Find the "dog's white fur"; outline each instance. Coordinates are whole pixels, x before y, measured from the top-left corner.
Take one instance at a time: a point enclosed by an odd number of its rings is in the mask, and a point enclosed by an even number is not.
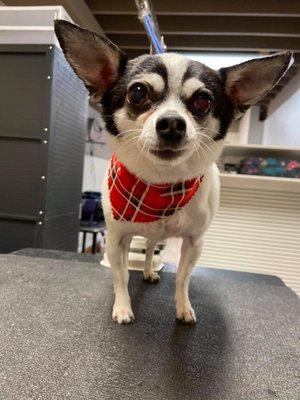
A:
[[[188,114],[183,104],[179,101],[178,96],[184,89],[190,91],[189,84],[183,89],[180,83],[186,68],[187,59],[174,53],[162,56],[168,69],[170,80],[170,97],[149,117],[142,115],[135,121],[127,120],[124,108],[118,111],[115,118],[118,131],[127,133],[120,139],[109,135],[110,144],[120,160],[131,172],[150,183],[168,183],[186,180],[193,177],[204,175],[202,186],[188,204],[182,209],[171,216],[151,223],[145,223],[121,222],[114,219],[112,214],[106,176],[104,181],[103,192],[103,205],[108,231],[106,249],[113,273],[115,296],[115,303],[113,309],[113,319],[120,323],[128,323],[134,318],[128,288],[128,278],[127,261],[130,241],[133,235],[141,235],[148,239],[144,277],[151,281],[156,281],[160,278],[152,269],[152,258],[155,245],[158,241],[175,236],[183,238],[180,260],[176,282],[175,301],[177,318],[189,323],[196,322],[196,316],[189,300],[188,291],[189,280],[192,269],[201,254],[203,243],[203,236],[218,208],[219,190],[219,177],[218,170],[214,162],[220,153],[224,141],[213,142],[210,137],[215,135],[218,122],[211,116],[207,122],[207,126],[202,133],[192,117]],[[187,142],[184,147],[184,154],[172,161],[161,160],[144,150],[156,146],[157,138],[155,126],[158,117],[169,110],[176,111],[184,118],[187,124]],[[202,142],[202,148],[192,146],[203,133]],[[140,76],[139,81],[147,77]],[[198,81],[198,87],[203,85]]]

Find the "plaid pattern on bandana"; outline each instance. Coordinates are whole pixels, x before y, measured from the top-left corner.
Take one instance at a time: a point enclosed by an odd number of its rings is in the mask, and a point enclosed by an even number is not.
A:
[[[151,184],[142,180],[127,170],[127,169],[113,154],[110,164],[108,176],[108,184],[110,199],[113,215],[116,220],[144,223],[156,221],[165,217],[172,215],[186,205],[199,188],[201,184],[203,177],[199,177],[185,181],[172,184]]]

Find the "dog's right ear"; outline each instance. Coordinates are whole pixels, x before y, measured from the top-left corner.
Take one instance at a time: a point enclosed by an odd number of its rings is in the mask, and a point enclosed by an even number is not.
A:
[[[99,100],[104,93],[112,86],[126,66],[127,58],[124,52],[106,38],[99,35],[91,31],[84,29],[65,20],[54,20],[55,32],[65,56],[67,60],[75,72],[85,84],[94,100]]]

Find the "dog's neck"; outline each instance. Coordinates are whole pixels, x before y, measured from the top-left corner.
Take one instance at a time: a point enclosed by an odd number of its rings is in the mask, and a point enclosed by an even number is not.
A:
[[[197,155],[193,155],[188,159],[179,164],[173,165],[164,165],[156,164],[144,157],[125,157],[121,154],[116,154],[121,163],[132,173],[141,179],[151,184],[160,183],[175,183],[180,181],[184,181],[205,175],[207,171],[211,168],[213,161],[208,163],[208,159],[200,160]]]

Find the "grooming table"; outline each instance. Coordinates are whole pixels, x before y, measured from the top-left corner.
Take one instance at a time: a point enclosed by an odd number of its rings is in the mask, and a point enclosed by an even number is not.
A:
[[[110,270],[99,266],[98,259],[91,255],[34,250],[29,249],[14,254],[0,255],[0,400],[48,399],[95,400],[255,400],[299,400],[299,347],[298,336],[300,307],[298,297],[277,278],[225,271],[197,268],[190,285],[191,299],[199,319],[195,326],[187,326],[174,322],[175,310],[173,300],[175,277],[173,266],[167,266],[158,285],[152,285],[143,281],[141,273],[131,272],[130,288],[136,320],[132,325],[120,326],[110,321],[113,298]]]

